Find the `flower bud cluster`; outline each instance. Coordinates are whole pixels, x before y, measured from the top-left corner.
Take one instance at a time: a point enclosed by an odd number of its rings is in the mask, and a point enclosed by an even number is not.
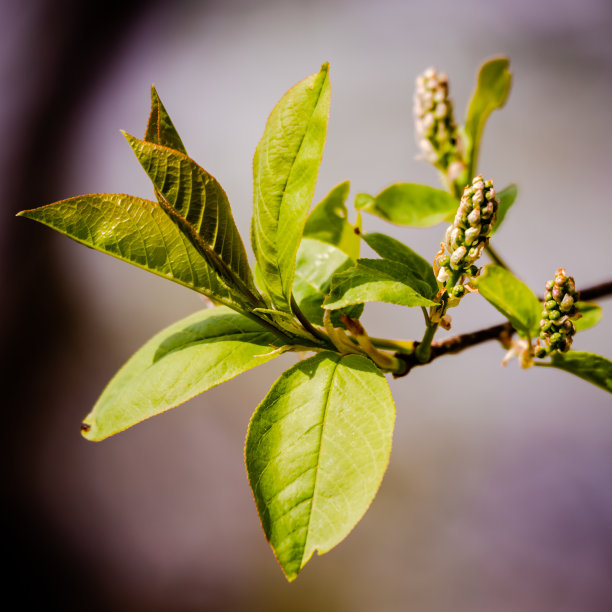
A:
[[[480,175],[474,178],[471,185],[466,186],[458,209],[453,224],[448,227],[442,249],[436,257],[434,264],[437,274],[437,280],[444,285],[452,275],[458,280],[464,275],[471,277],[477,275],[478,269],[475,264],[488,242],[492,226],[495,221],[498,207],[498,201],[495,197],[496,193],[491,180],[485,182]],[[453,297],[461,297],[465,292],[465,288],[456,284],[451,290]]]
[[[452,181],[459,176],[465,167],[460,149],[460,141],[456,125],[454,121],[452,103],[448,96],[448,80],[446,74],[438,74],[435,68],[429,68],[416,80],[416,90],[414,98],[414,113],[416,124],[416,130],[418,143],[425,159],[447,174]]]
[[[567,352],[571,345],[576,329],[573,320],[580,318],[576,305],[578,298],[573,277],[568,277],[564,268],[560,268],[556,271],[555,278],[546,283],[545,306],[540,323],[541,330],[535,351],[535,357],[545,357],[554,351]],[[541,346],[541,342],[545,342],[545,346]]]

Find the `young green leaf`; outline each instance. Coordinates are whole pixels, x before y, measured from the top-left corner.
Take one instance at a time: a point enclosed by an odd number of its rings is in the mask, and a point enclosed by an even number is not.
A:
[[[504,106],[511,88],[512,74],[509,70],[509,61],[505,58],[496,58],[485,63],[481,66],[478,77],[476,90],[473,95],[468,108],[465,126],[465,134],[467,141],[466,161],[468,169],[467,175],[471,178],[476,174],[480,143],[485,124],[491,112]]]
[[[592,327],[593,327],[599,323],[602,317],[602,309],[597,303],[578,301],[576,305],[577,310],[582,316],[574,322],[577,332],[583,331]]]
[[[97,441],[122,431],[141,421],[181,404],[206,390],[232,378],[245,371],[268,361],[277,355],[271,345],[277,338],[248,319],[222,306],[200,311],[177,322],[157,334],[131,357],[108,384],[93,409],[83,422],[82,432],[87,439]]]
[[[351,184],[347,181],[335,187],[310,213],[307,218],[303,234],[304,238],[312,238],[333,245],[348,255],[353,261],[359,257],[360,245],[360,217],[359,212],[356,225],[352,225],[348,219],[348,211],[345,204]]]
[[[379,255],[385,259],[398,262],[410,268],[414,275],[429,285],[431,289],[431,294],[427,297],[432,297],[438,292],[438,285],[433,270],[432,264],[408,247],[399,241],[389,236],[379,233],[369,233],[362,236],[366,243]]]
[[[322,306],[325,297],[329,292],[330,280],[335,273],[346,269],[354,265],[354,261],[338,248],[329,244],[309,238],[303,238],[297,253],[296,268],[293,287],[294,295],[300,309],[312,323],[322,325],[324,312]]]
[[[319,73],[312,75],[296,85],[286,93],[271,113],[254,157],[253,165],[254,177],[254,212],[251,229],[252,245],[266,290],[276,308],[291,313],[291,300],[296,254],[300,243],[307,214],[313,196],[325,140],[329,113],[330,87],[328,75],[328,65],[324,64]]]
[[[246,462],[248,475],[264,531],[288,580],[294,579],[316,550],[322,555],[344,539],[364,514],[377,492],[389,460],[395,415],[395,409],[387,382],[376,366],[366,358],[355,355],[344,356],[326,351],[297,364],[281,375],[252,417],[246,440]]]
[[[553,353],[550,365],[557,368],[567,371],[599,387],[608,392],[612,393],[612,361],[593,353],[576,351],[572,350],[564,354],[558,353]]]
[[[226,194],[217,181],[189,157],[179,152],[160,145],[140,140],[124,134],[139,161],[153,183],[161,206],[215,271],[243,300],[250,301],[254,307],[262,305],[255,286],[244,246],[235,224]]]
[[[480,294],[509,320],[518,333],[522,335],[531,335],[539,324],[541,310],[539,300],[529,287],[504,268],[494,265],[486,265],[484,274],[474,279],[474,283],[477,287]]]
[[[381,301],[406,306],[431,306],[435,304],[431,299],[431,287],[414,273],[412,269],[398,262],[384,259],[359,259],[355,267],[339,273],[332,277],[330,294],[325,300],[323,305],[325,309],[333,310],[352,305],[375,301]]]
[[[151,86],[151,110],[145,134],[144,140],[150,142],[168,147],[176,150],[186,155],[187,153],[180,137],[163,104],[162,103],[154,86]]]
[[[515,184],[511,184],[497,194],[499,202],[497,210],[497,215],[490,234],[493,235],[499,228],[504,219],[510,207],[512,206],[516,199],[518,194],[518,189]]]
[[[429,227],[446,220],[450,215],[454,215],[459,205],[459,201],[447,192],[424,185],[405,183],[400,183],[388,187],[377,196],[373,197],[366,194],[358,194],[355,203],[356,209],[375,215],[388,221],[400,225],[414,227]]]
[[[19,214],[44,224],[87,246],[103,252],[197,291],[242,312],[249,312],[249,304],[236,297],[235,293],[203,258],[175,224],[169,218],[158,203],[127,195],[109,194],[93,194],[74,197],[32,210],[23,211]]]

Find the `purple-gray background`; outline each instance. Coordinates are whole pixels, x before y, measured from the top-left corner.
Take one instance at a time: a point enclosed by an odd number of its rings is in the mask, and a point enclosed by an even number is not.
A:
[[[462,117],[480,62],[499,54],[510,56],[515,84],[506,108],[490,117],[479,169],[500,188],[515,180],[521,192],[494,244],[538,293],[557,267],[565,265],[581,287],[611,275],[612,7],[609,0],[484,2],[370,0],[135,2],[93,8],[72,0],[0,2],[0,191],[1,301],[2,317],[5,525],[11,583],[31,609],[184,611],[249,610],[521,612],[598,611],[612,608],[612,403],[608,394],[566,374],[540,369],[521,371],[515,362],[501,369],[502,349],[493,343],[438,361],[392,384],[398,415],[390,467],[375,502],[349,538],[330,554],[313,558],[295,584],[286,584],[261,531],[243,465],[243,445],[249,416],[277,375],[294,361],[284,357],[100,444],[87,443],[78,433],[79,424],[112,374],[154,332],[202,306],[197,294],[82,247],[13,213],[82,193],[109,191],[151,197],[151,186],[118,130],[142,135],[149,112],[149,86],[154,82],[189,151],[227,190],[241,234],[248,236],[252,194],[251,158],[271,108],[288,88],[327,61],[331,63],[332,105],[327,143],[315,201],[344,179],[352,180],[351,200],[358,191],[376,192],[398,180],[438,184],[435,172],[416,158],[411,112],[414,76],[431,64],[449,73],[457,115]],[[371,335],[412,338],[420,333],[421,316],[389,305],[368,306],[364,320]],[[418,231],[392,227],[368,216],[363,228],[392,233],[429,259],[435,254],[444,227]],[[453,334],[500,321],[498,313],[478,296],[468,296],[454,315]],[[579,336],[574,347],[612,356],[610,306],[601,325]]]

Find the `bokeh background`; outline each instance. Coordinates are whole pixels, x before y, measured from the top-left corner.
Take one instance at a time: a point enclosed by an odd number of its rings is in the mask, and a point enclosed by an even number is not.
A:
[[[612,403],[608,394],[567,374],[541,369],[521,371],[515,362],[501,369],[502,349],[493,342],[417,370],[392,385],[398,415],[390,466],[375,503],[348,539],[328,555],[314,558],[293,585],[285,581],[262,534],[243,465],[243,445],[249,416],[274,379],[294,358],[286,356],[210,391],[187,404],[97,445],[81,439],[78,425],[110,377],[134,350],[161,328],[203,306],[197,294],[82,247],[13,213],[82,193],[105,191],[152,197],[150,185],[118,129],[142,135],[148,117],[150,84],[155,83],[191,155],[220,180],[228,193],[240,231],[248,237],[251,202],[251,158],[271,108],[291,85],[318,69],[323,60],[331,62],[332,104],[328,139],[315,200],[344,179],[352,179],[352,194],[378,191],[398,180],[438,184],[434,170],[416,159],[410,102],[415,75],[432,64],[448,72],[458,117],[463,114],[480,62],[495,55],[509,55],[515,79],[508,107],[490,117],[479,167],[500,188],[517,181],[521,194],[494,243],[520,276],[539,293],[556,268],[565,265],[581,287],[606,279],[611,271],[612,6],[609,0],[463,0],[308,0],[125,1],[90,4],[74,0],[1,0],[0,7],[0,203],[2,375],[3,537],[9,589],[18,594],[19,609],[150,611],[266,610],[474,612],[600,611],[612,609]],[[368,306],[364,321],[371,335],[411,338],[419,334],[421,319],[390,305]],[[365,229],[390,232],[429,258],[436,252],[443,227],[410,231],[366,217]],[[454,314],[454,334],[501,321],[497,312],[478,296],[469,296]],[[612,356],[612,313],[606,304],[604,322],[578,337],[574,347]]]

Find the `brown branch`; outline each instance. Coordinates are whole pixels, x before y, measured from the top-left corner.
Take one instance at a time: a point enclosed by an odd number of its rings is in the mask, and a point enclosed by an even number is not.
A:
[[[410,354],[396,353],[397,357],[405,364],[405,369],[398,373],[394,374],[396,378],[407,375],[414,366],[425,365],[437,358],[447,354],[455,354],[471,347],[490,340],[497,340],[503,342],[508,342],[515,331],[509,321],[500,324],[452,337],[440,342],[432,342],[430,359],[422,364],[416,358],[416,350]],[[612,280],[588,287],[580,291],[580,299],[586,301],[604,297],[610,297],[612,293]],[[414,342],[414,350],[419,343]]]

